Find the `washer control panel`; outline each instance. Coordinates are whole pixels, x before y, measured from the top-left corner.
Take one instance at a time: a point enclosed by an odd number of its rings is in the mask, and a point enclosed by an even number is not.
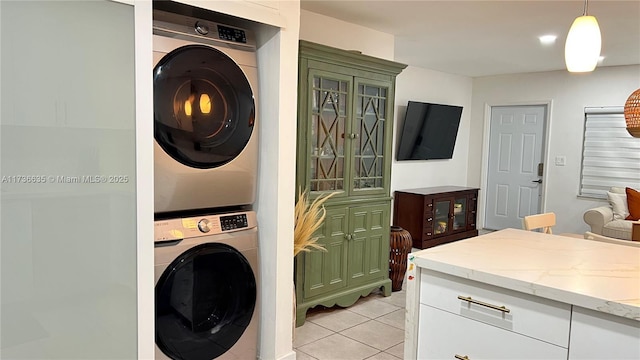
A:
[[[221,225],[223,231],[246,228],[248,227],[248,222],[246,214],[234,214],[236,215],[222,216],[220,217]]]
[[[257,226],[256,214],[252,210],[247,212],[229,213],[225,214],[207,215],[195,217],[160,220],[154,222],[154,241],[178,240],[195,237],[228,233],[249,229]]]

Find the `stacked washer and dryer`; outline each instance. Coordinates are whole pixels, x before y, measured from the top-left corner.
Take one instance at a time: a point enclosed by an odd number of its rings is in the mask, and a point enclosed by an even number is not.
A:
[[[253,359],[257,358],[258,312],[258,247],[256,214],[250,210],[255,198],[258,154],[256,119],[257,62],[255,37],[249,30],[216,21],[214,17],[196,18],[155,9],[153,13],[155,178],[155,301],[156,359],[202,360],[207,359]]]

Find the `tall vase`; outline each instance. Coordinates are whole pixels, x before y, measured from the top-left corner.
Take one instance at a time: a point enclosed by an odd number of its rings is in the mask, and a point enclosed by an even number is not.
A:
[[[407,267],[407,257],[412,247],[412,239],[410,233],[402,228],[397,226],[391,226],[390,237],[390,251],[389,266],[390,278],[392,282],[392,291],[399,291],[401,290]]]

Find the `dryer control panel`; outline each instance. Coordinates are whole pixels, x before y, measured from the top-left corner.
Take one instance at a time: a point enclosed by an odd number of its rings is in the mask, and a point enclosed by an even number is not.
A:
[[[212,20],[202,19],[155,9],[153,12],[153,33],[156,35],[206,43],[216,46],[228,46],[241,49],[255,51],[257,45],[255,35],[251,30],[227,24],[223,24]]]
[[[231,41],[246,44],[247,40],[246,34],[244,30],[221,25],[217,24],[218,32],[218,37],[223,40]]]
[[[194,217],[163,220],[154,221],[154,241],[178,240],[202,236],[220,234],[249,229],[257,226],[256,214],[252,211],[244,212],[223,214],[209,215]]]

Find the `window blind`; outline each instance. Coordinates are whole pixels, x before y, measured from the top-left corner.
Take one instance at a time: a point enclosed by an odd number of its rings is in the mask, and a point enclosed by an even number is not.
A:
[[[606,198],[606,193],[612,186],[640,188],[640,139],[632,137],[627,131],[623,113],[623,107],[586,107],[585,112],[585,120],[580,187],[580,195],[589,197]]]

